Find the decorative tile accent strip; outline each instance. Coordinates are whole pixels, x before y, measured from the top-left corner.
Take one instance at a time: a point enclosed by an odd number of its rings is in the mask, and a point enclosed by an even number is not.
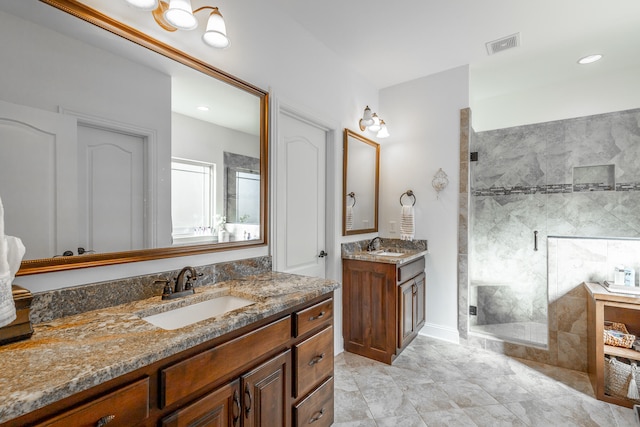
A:
[[[493,187],[486,189],[477,189],[472,191],[474,196],[494,196],[540,194],[550,194],[563,193],[582,192],[605,191],[640,191],[640,183],[619,183],[615,185],[615,189],[612,185],[604,183],[584,183],[582,184],[556,184],[536,186]]]
[[[610,184],[602,183],[584,183],[580,184],[574,184],[573,188],[573,192],[582,192],[603,191],[615,191],[614,186]]]
[[[640,191],[640,183],[618,183],[617,182],[615,191]]]
[[[178,274],[180,270],[175,270],[105,282],[95,283],[74,287],[65,288],[34,294],[31,309],[30,318],[33,325],[63,317],[82,313],[93,310],[102,309],[157,296],[162,294],[163,285],[154,283],[159,280],[173,280]],[[251,275],[269,272],[272,270],[272,260],[270,256],[261,257],[195,267],[199,275],[194,287],[199,287]]]

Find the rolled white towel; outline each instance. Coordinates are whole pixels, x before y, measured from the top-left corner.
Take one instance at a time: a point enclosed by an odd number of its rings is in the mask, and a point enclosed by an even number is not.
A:
[[[12,282],[19,267],[25,252],[25,248],[20,239],[12,236],[6,236],[4,232],[4,209],[0,198],[0,327],[8,325],[16,319],[16,311],[12,293]]]
[[[352,230],[353,228],[353,206],[347,206],[346,209],[346,219],[345,217],[346,230]]]
[[[410,205],[407,206],[403,205],[401,209],[400,235],[401,240],[406,240],[411,241],[414,239],[415,231],[414,206]]]

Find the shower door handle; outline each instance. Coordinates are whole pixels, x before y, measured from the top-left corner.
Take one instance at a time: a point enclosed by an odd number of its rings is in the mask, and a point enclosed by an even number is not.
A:
[[[536,229],[534,232],[534,251],[538,251],[538,232]]]

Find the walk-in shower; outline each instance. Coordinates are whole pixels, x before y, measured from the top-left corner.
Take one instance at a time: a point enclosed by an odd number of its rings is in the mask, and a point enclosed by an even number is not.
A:
[[[640,237],[640,166],[640,109],[600,115],[472,133],[469,150],[477,160],[469,163],[470,184],[469,213],[469,288],[468,296],[470,332],[537,347],[547,347],[549,339],[549,311],[558,295],[548,292],[548,237]]]

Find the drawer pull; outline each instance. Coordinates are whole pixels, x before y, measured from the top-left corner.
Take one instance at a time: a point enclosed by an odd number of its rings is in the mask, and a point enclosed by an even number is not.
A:
[[[241,405],[238,390],[234,390],[233,401],[233,425],[234,427],[238,427],[239,425],[240,416],[241,412]]]
[[[324,359],[325,355],[325,353],[321,353],[323,354],[318,355],[311,359],[309,363],[308,362],[308,366],[312,366],[318,363]]]
[[[312,416],[309,420],[308,424],[311,424],[321,419],[323,416],[325,412],[325,408],[322,408],[322,409]]]
[[[245,417],[248,418],[250,414],[252,403],[252,399],[250,390],[248,385],[245,385],[245,393],[244,391],[245,397]]]
[[[96,424],[96,427],[103,427],[109,423],[114,419],[115,419],[115,415],[108,415],[99,419]]]
[[[319,313],[319,315],[315,316],[313,316],[309,317],[309,321],[312,321],[320,319],[324,317],[325,313],[325,311],[323,311]]]

